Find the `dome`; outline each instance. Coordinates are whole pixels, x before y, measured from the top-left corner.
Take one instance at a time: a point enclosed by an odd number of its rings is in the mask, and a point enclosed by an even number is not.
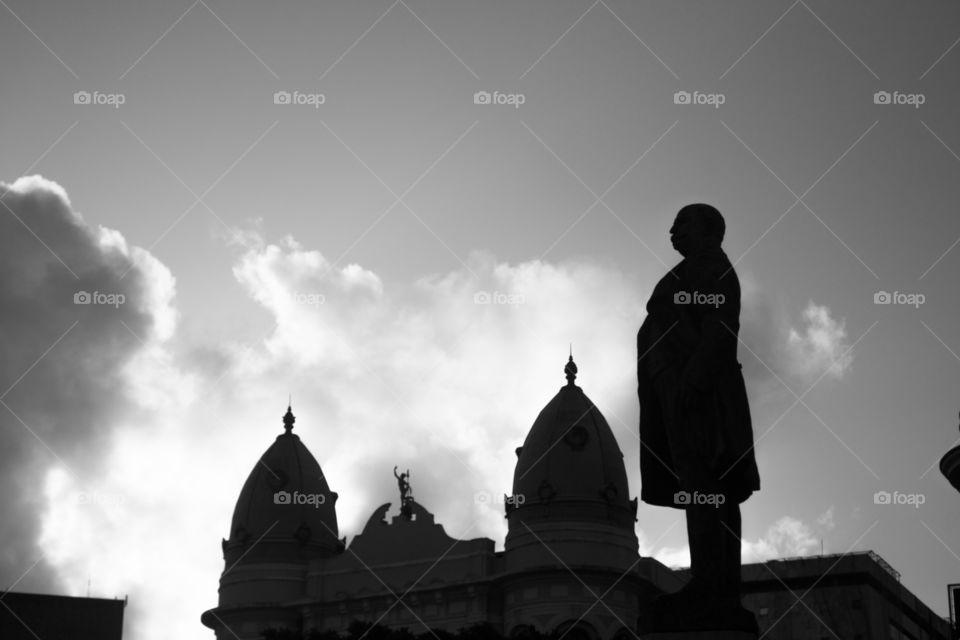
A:
[[[296,434],[292,433],[295,418],[289,406],[283,419],[285,430],[260,458],[250,473],[241,491],[233,513],[229,539],[223,542],[224,554],[228,567],[241,560],[245,563],[266,562],[303,561],[337,552],[342,547],[338,539],[338,526],[335,506],[338,495],[330,489],[318,462]]]
[[[960,492],[960,446],[955,446],[942,457],[939,464],[942,473],[956,490]]]
[[[636,499],[630,500],[623,455],[605,418],[579,386],[574,384],[577,369],[571,355],[565,369],[568,381],[538,415],[522,446],[518,448],[512,496],[506,500],[507,514],[512,529],[519,522],[529,523],[537,521],[576,521],[606,523],[633,531],[636,514]]]

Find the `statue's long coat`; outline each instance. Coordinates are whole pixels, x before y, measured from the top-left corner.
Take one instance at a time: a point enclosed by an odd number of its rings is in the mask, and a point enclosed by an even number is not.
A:
[[[753,434],[745,385],[737,355],[740,303],[740,283],[726,255],[718,246],[684,258],[659,281],[647,305],[648,314],[638,334],[638,393],[641,407],[640,434],[641,499],[649,504],[683,508],[683,501],[677,499],[678,492],[722,493],[726,501],[744,502],[760,485],[753,445]],[[695,403],[682,404],[680,392],[684,386],[694,391]]]

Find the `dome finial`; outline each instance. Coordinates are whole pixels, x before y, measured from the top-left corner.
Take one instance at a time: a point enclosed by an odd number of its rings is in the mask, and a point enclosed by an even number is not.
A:
[[[293,426],[295,422],[295,417],[292,412],[292,394],[288,401],[288,408],[286,413],[283,417],[284,428],[286,433],[291,433]]]
[[[570,353],[568,361],[564,369],[569,386],[574,386],[574,382],[578,370],[576,365],[572,357],[572,342],[570,348]]]

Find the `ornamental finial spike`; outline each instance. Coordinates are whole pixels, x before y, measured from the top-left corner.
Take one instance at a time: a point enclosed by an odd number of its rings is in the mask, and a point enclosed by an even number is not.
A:
[[[578,369],[572,357],[572,343],[570,349],[570,353],[568,361],[564,369],[568,385],[574,386],[574,383]]]
[[[295,417],[292,412],[292,396],[289,402],[288,400],[288,408],[286,413],[283,417],[283,422],[286,433],[291,433],[293,426],[295,422]]]

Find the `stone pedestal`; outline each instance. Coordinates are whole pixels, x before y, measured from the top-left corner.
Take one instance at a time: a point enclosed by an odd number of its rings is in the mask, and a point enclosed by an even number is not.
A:
[[[743,607],[736,596],[718,597],[708,597],[693,589],[681,589],[681,591],[659,596],[641,609],[637,622],[638,635],[641,640],[758,640],[759,630],[755,615]]]
[[[658,632],[645,634],[641,633],[639,637],[642,640],[757,640],[758,635],[752,632],[738,631],[677,631],[673,632]]]

